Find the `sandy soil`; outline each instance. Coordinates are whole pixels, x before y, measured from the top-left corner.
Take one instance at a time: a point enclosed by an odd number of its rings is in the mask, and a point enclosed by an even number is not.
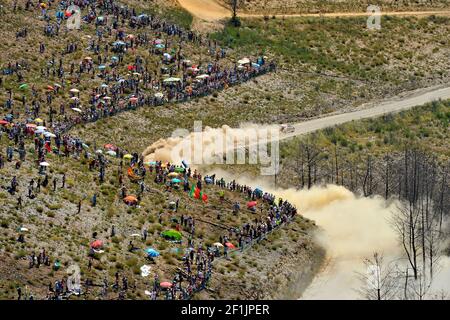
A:
[[[231,17],[231,11],[220,4],[213,0],[178,0],[179,4],[197,18],[208,22],[217,21],[222,19]],[[275,17],[346,17],[365,16],[370,14],[363,12],[338,12],[336,13],[326,13],[322,14],[318,13],[300,14],[276,14]],[[433,11],[410,11],[396,12],[390,11],[382,12],[381,15],[404,16],[415,16],[438,15],[443,15],[450,16],[450,10],[444,10],[440,11],[437,10]],[[254,17],[256,18],[265,16],[262,14],[257,14],[239,13],[240,17],[250,18]],[[266,14],[270,16],[270,13]]]

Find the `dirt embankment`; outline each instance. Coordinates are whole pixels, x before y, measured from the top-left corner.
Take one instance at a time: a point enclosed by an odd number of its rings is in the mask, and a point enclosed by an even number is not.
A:
[[[325,251],[313,239],[313,234],[316,229],[314,222],[299,216],[296,221],[271,234],[269,241],[264,240],[243,253],[239,253],[227,260],[223,259],[215,262],[214,275],[213,280],[209,287],[210,289],[201,293],[197,298],[202,299],[298,299],[310,284],[321,267],[325,257]]]

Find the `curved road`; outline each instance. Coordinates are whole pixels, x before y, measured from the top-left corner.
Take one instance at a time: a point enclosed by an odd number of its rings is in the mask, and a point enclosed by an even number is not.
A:
[[[329,127],[341,124],[348,122],[367,118],[378,117],[385,114],[398,112],[428,103],[440,99],[450,99],[450,87],[446,87],[438,86],[412,91],[381,102],[373,102],[360,106],[357,110],[343,113],[324,116],[314,119],[292,124],[295,130],[289,133],[280,134],[280,140],[308,133]]]
[[[186,10],[196,17],[202,20],[211,22],[231,17],[231,11],[215,1],[216,0],[178,0],[178,3]],[[274,14],[276,15],[266,14],[267,15],[281,17],[345,17],[366,16],[371,14],[364,12],[345,12],[341,13],[327,13],[319,14],[321,13],[301,14]],[[438,11],[422,11],[386,12],[381,11],[381,15],[404,16],[416,16],[441,15],[450,16],[450,10],[442,10]],[[257,14],[239,13],[239,17],[254,18],[263,17],[265,14]]]

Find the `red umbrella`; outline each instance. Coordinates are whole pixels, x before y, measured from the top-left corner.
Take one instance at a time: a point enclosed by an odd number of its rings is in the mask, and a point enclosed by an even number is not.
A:
[[[91,248],[97,249],[102,247],[103,246],[103,242],[100,240],[96,240],[92,242],[90,246],[91,246]]]
[[[225,245],[227,247],[231,249],[237,248],[231,243],[229,242],[226,242]]]
[[[133,97],[129,99],[130,102],[135,103],[139,100],[137,99],[139,98]]]
[[[105,144],[104,147],[105,149],[115,151],[117,150],[117,147],[112,144]]]
[[[129,71],[131,71],[135,69],[135,67],[131,65],[127,65],[129,66],[127,67]]]
[[[4,120],[0,120],[0,125],[5,125],[9,123],[8,121]]]
[[[170,288],[172,287],[172,283],[165,281],[167,282],[162,282],[160,283],[160,287],[165,288]]]
[[[25,127],[30,128],[35,128],[38,126],[35,124],[29,123],[25,125],[27,126]]]
[[[247,207],[249,208],[253,207],[257,205],[257,202],[255,201],[251,201],[247,203]]]

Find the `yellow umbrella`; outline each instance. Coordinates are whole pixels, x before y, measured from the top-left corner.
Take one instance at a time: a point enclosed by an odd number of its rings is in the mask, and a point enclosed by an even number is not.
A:
[[[126,154],[122,157],[125,159],[131,159],[134,157],[130,154]]]
[[[179,175],[179,174],[175,172],[172,172],[168,174],[168,177],[178,177]]]
[[[42,119],[38,118],[37,118],[33,121],[41,123],[44,121]]]

